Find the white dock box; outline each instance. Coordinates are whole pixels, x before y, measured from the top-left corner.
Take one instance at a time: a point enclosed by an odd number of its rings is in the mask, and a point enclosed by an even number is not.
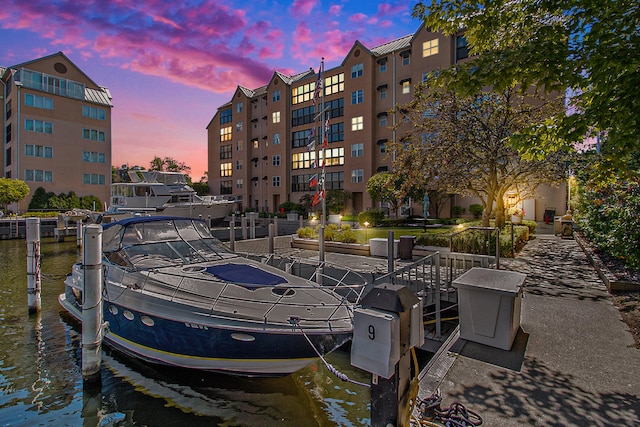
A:
[[[399,315],[374,309],[356,308],[354,312],[354,330],[351,351],[351,365],[388,379],[394,375],[396,363],[400,360],[400,326]]]
[[[520,325],[521,303],[524,282],[526,278],[525,274],[509,271],[474,267],[452,282],[453,286],[458,289],[460,338],[506,350],[510,350]]]

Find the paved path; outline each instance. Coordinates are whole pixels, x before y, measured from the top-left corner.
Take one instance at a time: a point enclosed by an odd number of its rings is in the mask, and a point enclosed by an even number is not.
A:
[[[486,426],[640,426],[640,350],[634,347],[634,340],[614,305],[606,288],[576,242],[551,235],[542,235],[529,242],[517,258],[503,261],[502,268],[527,274],[524,296],[522,303],[521,329],[510,352],[459,339],[449,356],[456,359],[440,383],[444,407],[456,401],[481,414]],[[436,390],[421,390],[421,395],[429,394]]]

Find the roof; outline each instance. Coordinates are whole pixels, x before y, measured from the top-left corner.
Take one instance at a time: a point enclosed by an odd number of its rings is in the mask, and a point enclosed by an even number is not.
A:
[[[382,56],[397,50],[404,49],[410,47],[412,38],[414,37],[415,33],[410,34],[370,49],[372,53],[376,56]]]

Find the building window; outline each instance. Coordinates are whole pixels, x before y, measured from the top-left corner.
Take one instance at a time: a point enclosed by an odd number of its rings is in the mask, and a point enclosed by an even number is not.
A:
[[[237,160],[236,163],[236,170],[240,170],[243,169],[243,164],[242,160]]]
[[[222,110],[220,113],[220,125],[224,124],[229,123],[232,121],[232,112],[231,108],[227,108],[229,109]]]
[[[243,141],[237,141],[236,144],[236,150],[238,151],[242,151],[243,149]]]
[[[47,74],[24,69],[22,71],[22,82],[25,87],[43,91],[76,99],[84,99],[85,95],[85,85],[74,81],[52,76]]]
[[[292,89],[292,103],[293,105],[308,101],[312,99],[313,94],[315,90],[315,81],[310,83],[309,83],[293,88]]]
[[[236,188],[238,189],[242,189],[243,187],[243,179],[237,179],[236,182]]]
[[[106,180],[104,174],[83,174],[83,184],[96,185],[105,185]]]
[[[380,99],[383,100],[387,98],[387,88],[385,87],[383,88],[381,88],[379,92],[380,92]]]
[[[351,97],[352,95],[352,104],[359,104],[364,102],[364,99],[363,90],[358,90],[353,92],[352,91]]]
[[[258,147],[259,149],[259,140],[257,138],[252,140],[253,146],[253,148],[257,149]]]
[[[277,111],[272,113],[272,123],[280,123],[280,111]]]
[[[106,110],[101,108],[97,108],[92,106],[87,106],[83,105],[82,108],[82,116],[84,117],[88,117],[93,119],[102,120],[106,120]]]
[[[228,177],[232,176],[233,165],[234,164],[230,162],[228,163],[221,163],[220,168],[220,176],[223,177]]]
[[[25,146],[25,156],[41,157],[46,158],[51,158],[53,157],[52,153],[53,149],[51,146],[47,146],[27,144]]]
[[[281,177],[279,176],[273,176],[272,179],[272,186],[275,187],[280,187],[281,183]]]
[[[305,147],[309,144],[309,135],[310,129],[305,130],[293,132],[292,137],[292,148],[296,148]]]
[[[307,152],[295,153],[292,154],[292,159],[291,166],[292,170],[316,168],[315,161],[315,151]]]
[[[344,90],[344,73],[340,73],[335,75],[325,78],[325,95],[329,95],[345,91]]]
[[[435,39],[423,42],[423,57],[426,57],[438,54],[439,52],[439,42],[437,38]]]
[[[351,78],[355,78],[363,76],[363,64],[361,63],[359,64],[357,64],[351,67]]]
[[[232,194],[233,190],[232,186],[233,182],[230,180],[224,180],[226,181],[221,181],[220,186],[220,194]]]
[[[386,72],[387,68],[387,62],[386,58],[384,59],[379,61],[379,71],[382,72]]]
[[[464,59],[468,57],[468,43],[466,37],[462,35],[456,37],[456,58],[457,60]]]
[[[281,94],[280,90],[275,90],[272,94],[272,102],[276,102],[280,100],[281,98]]]
[[[359,116],[357,117],[353,117],[351,121],[352,123],[351,122],[352,131],[356,131],[363,130],[364,127],[363,122],[363,116]]]
[[[297,126],[306,124],[313,123],[315,118],[315,106],[310,106],[308,107],[300,108],[292,111],[292,126]]]
[[[12,162],[12,152],[11,147],[10,147],[6,149],[5,153],[5,164],[6,166],[10,166]]]
[[[339,98],[334,100],[330,101],[324,103],[324,108],[329,118],[333,118],[342,117],[344,114],[344,98]],[[327,107],[329,108],[327,111]]]
[[[232,128],[230,125],[229,127],[225,127],[220,129],[220,140],[221,142],[230,141],[232,140]]]
[[[402,60],[402,64],[403,66],[407,66],[410,65],[410,53],[408,52],[404,52],[406,53],[401,54]]]
[[[48,97],[43,97],[43,96],[25,93],[25,105],[43,109],[53,110],[53,99]],[[83,111],[84,113],[84,106]]]
[[[237,122],[236,125],[236,131],[238,132],[242,132],[243,128],[243,122]]]
[[[324,166],[337,166],[344,165],[344,150],[343,146],[338,148],[326,149],[324,151]],[[321,161],[323,152],[321,151],[319,155]]]
[[[272,158],[272,166],[280,166],[281,160],[281,156],[279,155],[273,155]]]
[[[49,122],[45,122],[40,120],[25,119],[25,130],[28,131],[42,133],[53,134],[53,124]]]
[[[232,144],[228,144],[226,145],[221,145],[220,148],[220,159],[228,159],[232,158],[233,154],[233,148]]]
[[[11,116],[12,114],[11,101],[7,101],[5,105],[5,110],[6,112],[5,117],[7,121]],[[9,87],[11,87],[10,85]]]
[[[336,123],[330,125],[327,134],[327,139],[328,143],[338,142],[344,140],[344,122]]]
[[[409,94],[411,90],[411,81],[409,80],[405,80],[401,83],[402,85],[402,94]]]
[[[12,137],[12,125],[10,124],[9,123],[6,127],[6,141],[9,142],[11,141]]]
[[[241,113],[243,109],[243,104],[242,102],[238,102],[237,104],[236,102],[236,113]]]
[[[364,144],[362,143],[358,143],[356,144],[352,144],[351,147],[351,156],[354,157],[362,157],[364,154],[364,148],[363,150]]]
[[[53,182],[53,172],[44,170],[34,170],[26,169],[25,172],[25,181],[36,182]]]
[[[354,183],[362,183],[364,180],[364,173],[363,169],[358,169],[356,170],[352,170],[351,175],[351,182]]]
[[[379,118],[379,126],[382,127],[387,127],[387,116],[383,116]]]
[[[95,163],[99,163],[104,164],[106,161],[106,157],[104,153],[97,152],[83,151],[83,161],[86,162]]]
[[[272,140],[272,144],[275,145],[280,144],[280,134],[278,133],[274,134],[273,135]]]
[[[97,130],[85,128],[83,128],[82,131],[82,135],[83,139],[87,139],[97,141],[103,142],[106,141],[106,136],[105,132]]]

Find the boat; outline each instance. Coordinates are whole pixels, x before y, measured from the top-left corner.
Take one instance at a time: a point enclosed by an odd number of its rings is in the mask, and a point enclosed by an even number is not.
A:
[[[147,215],[174,216],[206,219],[213,223],[218,223],[233,211],[238,200],[232,196],[199,196],[193,188],[189,186],[183,173],[177,172],[132,170],[128,171],[130,182],[111,183],[110,205],[104,215],[114,219],[137,215]]]
[[[145,216],[124,219],[103,225],[102,255],[104,280],[103,303],[104,320],[108,323],[108,331],[104,337],[104,343],[130,356],[162,365],[248,376],[285,376],[298,370],[340,347],[351,339],[353,328],[353,305],[333,287],[329,288],[233,252],[212,235],[205,221],[193,218]],[[82,264],[76,263],[65,280],[65,292],[59,296],[60,305],[73,317],[81,321],[84,274]]]

